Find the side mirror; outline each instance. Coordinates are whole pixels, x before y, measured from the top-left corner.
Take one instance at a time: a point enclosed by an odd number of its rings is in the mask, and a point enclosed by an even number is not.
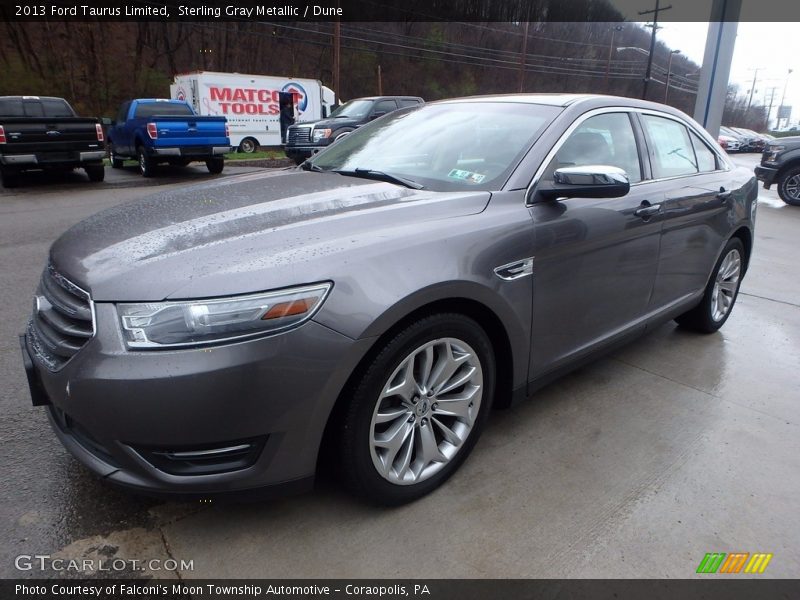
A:
[[[103,117],[100,119],[102,124],[103,125],[107,127],[114,126],[116,122],[112,119],[108,117]]]
[[[541,198],[548,200],[553,200],[559,198],[615,198],[627,195],[630,190],[630,181],[625,171],[617,167],[602,165],[567,167],[556,169],[553,175],[553,181],[540,183],[536,191]]]

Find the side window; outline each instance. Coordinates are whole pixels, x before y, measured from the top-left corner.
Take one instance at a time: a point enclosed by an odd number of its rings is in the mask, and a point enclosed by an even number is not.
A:
[[[559,149],[545,171],[544,179],[552,179],[554,170],[561,167],[599,165],[614,166],[624,170],[632,183],[641,181],[642,177],[636,140],[628,113],[617,112],[598,115],[588,118],[571,134]]]
[[[378,102],[377,102],[373,108],[372,113],[373,115],[383,113],[388,113],[392,112],[397,109],[397,105],[394,100],[383,100]]]
[[[127,119],[127,115],[130,105],[130,101],[125,101],[120,107],[119,111],[117,115],[116,120],[118,124],[124,123]]]
[[[690,132],[692,142],[697,160],[698,167],[700,172],[709,172],[714,171],[718,168],[716,156],[701,139],[698,135],[693,132]]]
[[[399,99],[398,102],[400,108],[404,108],[412,106],[417,106],[421,103],[418,100],[414,99]]]
[[[687,128],[679,122],[666,118],[644,114],[642,118],[643,125],[648,135],[651,144],[653,177],[657,179],[698,173],[698,167],[694,151]]]

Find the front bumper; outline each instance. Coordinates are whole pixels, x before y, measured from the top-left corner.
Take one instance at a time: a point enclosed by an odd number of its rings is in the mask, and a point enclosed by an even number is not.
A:
[[[242,343],[177,351],[128,352],[116,327],[116,309],[112,304],[96,303],[97,333],[61,370],[50,371],[37,360],[29,344],[22,344],[34,401],[45,402],[54,431],[67,449],[88,468],[110,482],[150,494],[207,495],[288,485],[302,490],[313,481],[319,446],[331,410],[348,377],[366,351],[370,340],[353,340],[311,320],[291,332]],[[243,441],[257,440],[259,446],[250,461],[223,472],[193,474],[191,470],[167,468],[153,456],[176,456],[235,446]]]
[[[758,180],[764,182],[764,189],[769,189],[774,182],[778,172],[779,168],[768,167],[761,165],[755,166],[755,175]]]

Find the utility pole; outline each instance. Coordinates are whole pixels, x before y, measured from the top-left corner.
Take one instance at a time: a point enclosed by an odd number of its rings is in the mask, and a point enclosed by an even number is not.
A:
[[[779,107],[779,116],[781,109],[785,104],[785,99],[788,83],[789,78],[794,69],[788,69],[788,71],[785,82],[782,96],[781,103]],[[780,128],[780,115],[776,121],[776,129]],[[785,117],[787,126],[789,121],[789,117]]]
[[[675,54],[680,53],[680,50],[672,50],[669,55],[668,70],[665,85],[664,104],[667,104],[669,90],[672,73],[672,64],[673,58]]]
[[[340,38],[341,36],[340,21],[338,17],[334,23],[333,54],[333,62],[332,66],[333,76],[333,88],[337,98],[338,98],[341,92],[340,85]]]
[[[610,67],[613,52],[614,48],[614,42],[616,33],[623,30],[623,26],[619,25],[612,28],[611,40],[610,42],[608,55],[604,81],[606,92],[610,91],[609,85]]]
[[[769,131],[769,126],[771,114],[773,106],[774,99],[775,93],[778,88],[773,86],[770,90],[770,99],[769,106],[766,119],[765,129]]]
[[[658,27],[658,21],[659,13],[671,9],[671,5],[664,7],[660,7],[660,0],[655,0],[655,9],[646,11],[641,11],[637,14],[642,15],[653,14],[653,18],[651,39],[650,48],[645,76],[644,79],[642,99],[646,99],[648,90],[649,83],[651,78],[652,66],[656,44],[656,35]]]
[[[749,112],[751,106],[755,88],[757,80],[758,71],[762,68],[755,68],[754,76],[751,88],[746,112]]]
[[[525,69],[527,46],[529,27],[529,21],[526,20],[524,24],[524,30],[522,42],[521,54],[519,72],[519,81],[518,90],[521,94],[523,91],[525,75]]]

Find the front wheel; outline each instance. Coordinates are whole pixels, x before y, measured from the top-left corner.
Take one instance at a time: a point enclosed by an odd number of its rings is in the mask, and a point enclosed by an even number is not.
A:
[[[218,174],[222,172],[224,168],[224,158],[213,158],[206,161],[206,165],[209,172],[213,174]]]
[[[742,242],[737,238],[732,238],[726,245],[716,264],[701,301],[696,307],[675,319],[683,327],[704,333],[712,333],[718,330],[727,320],[735,303],[744,272],[744,248]]]
[[[791,169],[781,176],[778,182],[778,192],[781,199],[787,204],[795,206],[800,206],[800,167]]]
[[[117,155],[113,144],[109,144],[109,155],[111,166],[115,169],[119,169],[123,168],[124,160]]]
[[[495,377],[495,358],[490,340],[477,322],[460,314],[438,314],[421,319],[402,330],[386,343],[358,381],[345,414],[340,443],[340,463],[346,486],[356,494],[378,504],[397,505],[412,501],[434,490],[455,472],[468,455],[477,441],[493,400]]]
[[[147,155],[143,147],[137,147],[137,156],[140,174],[146,178],[153,177],[155,174],[156,166],[154,161],[149,157]]]
[[[248,137],[241,141],[238,147],[239,152],[246,153],[252,153],[256,151],[258,147],[258,143],[254,138]]]

